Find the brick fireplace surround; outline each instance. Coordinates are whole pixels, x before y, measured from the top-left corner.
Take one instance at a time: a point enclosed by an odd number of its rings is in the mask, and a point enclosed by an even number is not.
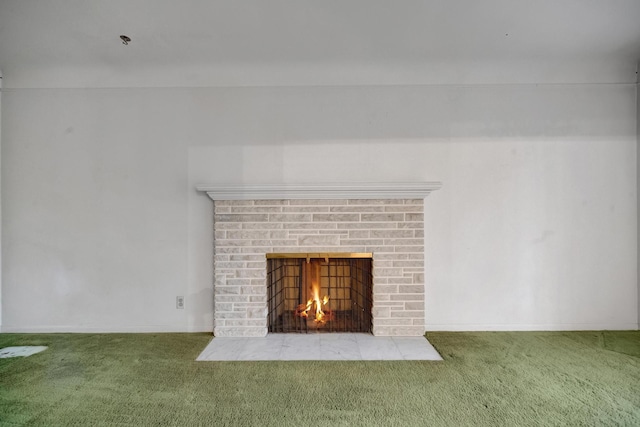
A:
[[[373,334],[377,336],[420,336],[424,334],[424,294],[424,198],[432,191],[440,188],[441,183],[423,182],[421,183],[289,185],[201,185],[196,190],[206,192],[214,202],[214,335],[220,337],[258,337],[267,335],[266,253],[373,252]]]

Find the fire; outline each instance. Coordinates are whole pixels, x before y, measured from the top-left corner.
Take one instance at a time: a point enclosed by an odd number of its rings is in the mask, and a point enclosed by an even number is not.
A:
[[[300,304],[296,311],[297,316],[308,318],[309,316],[309,312],[315,307],[314,321],[320,324],[324,324],[328,321],[330,317],[328,313],[325,313],[326,310],[329,311],[328,307],[329,297],[325,295],[321,300],[318,292],[315,292],[313,298],[308,300],[306,304]],[[326,306],[325,310],[322,308]]]
[[[309,318],[311,312],[314,318],[314,323],[323,324],[331,319],[331,311],[328,306],[329,300],[329,296],[326,295],[320,298],[320,263],[315,260],[307,264],[306,276],[310,284],[311,297],[306,304],[300,304],[296,310],[296,316],[307,318]]]

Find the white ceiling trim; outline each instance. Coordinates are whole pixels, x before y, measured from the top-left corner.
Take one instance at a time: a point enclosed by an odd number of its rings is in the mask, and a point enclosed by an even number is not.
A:
[[[197,191],[206,192],[212,200],[271,200],[304,199],[424,199],[433,191],[442,188],[442,182],[403,182],[401,183],[334,183],[312,184],[274,184],[238,185],[230,184],[200,185],[196,186]]]

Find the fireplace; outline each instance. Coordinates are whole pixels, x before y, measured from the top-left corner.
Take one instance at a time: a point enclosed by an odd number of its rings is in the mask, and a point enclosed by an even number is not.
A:
[[[267,274],[268,332],[273,333],[348,332],[370,333],[372,329],[372,253],[315,254],[291,253],[289,254],[267,254]]]
[[[424,270],[424,198],[432,191],[440,188],[440,183],[409,183],[377,184],[222,185],[198,186],[198,190],[206,192],[214,202],[214,335],[233,337],[263,336],[276,332],[324,332],[359,331],[381,336],[420,336],[424,334],[425,275]],[[313,295],[308,278],[315,275],[320,282],[319,296]],[[326,256],[334,253],[369,254],[362,258],[347,256]],[[362,284],[354,286],[353,274],[362,275]],[[318,319],[315,314],[318,309],[327,317]],[[275,254],[290,254],[286,258]]]

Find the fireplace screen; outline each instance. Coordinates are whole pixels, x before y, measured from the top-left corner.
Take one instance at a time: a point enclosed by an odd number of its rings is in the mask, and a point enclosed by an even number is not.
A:
[[[313,256],[305,254],[269,254],[267,259],[268,325],[269,332],[293,332],[298,333],[319,332],[371,332],[372,286],[372,260],[370,254],[337,254],[336,258],[317,254]]]

